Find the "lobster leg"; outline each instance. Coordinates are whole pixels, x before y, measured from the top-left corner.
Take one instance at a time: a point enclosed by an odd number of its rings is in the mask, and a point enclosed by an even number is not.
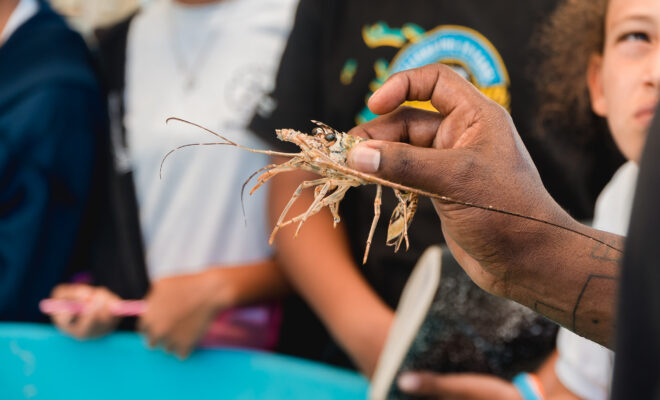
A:
[[[273,230],[269,239],[269,244],[272,244],[275,235],[280,228],[287,225],[289,224],[282,222],[286,216],[290,208],[300,195],[305,188],[310,187],[316,186],[320,184],[323,184],[328,181],[328,177],[315,180],[302,182],[295,191],[291,198],[282,212]]]
[[[365,251],[363,259],[363,264],[366,264],[367,259],[372,240],[375,230],[378,221],[380,216],[380,210],[382,199],[382,188],[379,183],[377,186],[377,191],[376,196],[374,202],[374,217],[370,229],[369,235],[367,239]]]
[[[292,171],[299,168],[299,161],[297,159],[293,159],[281,164],[272,164],[259,170],[259,172],[265,169],[268,170],[257,178],[258,183],[250,190],[250,195],[251,195],[264,184],[273,177],[278,174],[282,172]],[[272,167],[269,170],[268,167]]]
[[[294,232],[294,237],[297,237],[300,229],[308,217],[313,214],[316,214],[323,207],[317,207],[321,202],[325,196],[328,191],[335,185],[332,179],[328,180],[317,192],[315,189],[315,199],[306,212],[303,216],[299,223],[295,233]]]
[[[305,221],[308,217],[317,213],[324,207],[328,206],[332,211],[332,207],[338,210],[338,205],[343,198],[347,190],[352,186],[350,181],[339,181],[341,182],[332,181],[338,187],[334,192],[324,198],[319,202],[312,204],[306,213],[297,216],[287,221],[280,224],[280,228],[296,222]],[[333,218],[339,219],[339,214],[333,214]]]

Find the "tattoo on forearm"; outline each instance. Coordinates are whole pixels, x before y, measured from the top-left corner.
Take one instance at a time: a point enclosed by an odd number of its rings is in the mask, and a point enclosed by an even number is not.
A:
[[[590,255],[593,259],[604,260],[602,261],[618,262],[623,254],[623,251],[617,248],[617,243],[611,241],[608,246],[601,243],[595,243],[595,244]]]
[[[536,301],[533,308],[536,312],[544,315],[548,314],[548,311],[560,312],[561,313],[565,313],[567,312],[563,309],[559,307],[548,304],[540,301]]]
[[[572,312],[572,331],[579,334],[577,327],[578,314],[580,305],[585,303],[585,299],[589,299],[589,302],[594,302],[594,299],[602,299],[602,297],[598,297],[599,291],[601,294],[609,292],[609,286],[616,284],[617,280],[616,276],[594,274],[590,274],[587,279],[580,292]],[[590,322],[596,324],[600,323],[600,319],[593,317]]]

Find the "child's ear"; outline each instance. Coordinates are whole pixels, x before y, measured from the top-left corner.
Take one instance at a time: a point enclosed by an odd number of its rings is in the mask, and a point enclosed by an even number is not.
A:
[[[607,105],[605,99],[603,88],[603,76],[602,71],[603,57],[599,54],[593,54],[590,58],[586,76],[590,97],[592,110],[598,115],[605,118],[607,114]]]

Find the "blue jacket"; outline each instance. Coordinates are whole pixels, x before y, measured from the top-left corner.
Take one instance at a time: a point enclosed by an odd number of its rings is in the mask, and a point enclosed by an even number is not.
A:
[[[71,30],[44,2],[40,2],[40,11],[19,27],[0,49],[0,320],[37,320],[41,318],[37,306],[39,300],[48,296],[54,285],[61,281],[71,261],[88,196],[94,160],[95,138],[103,132],[105,120],[103,103],[85,44],[80,36]]]

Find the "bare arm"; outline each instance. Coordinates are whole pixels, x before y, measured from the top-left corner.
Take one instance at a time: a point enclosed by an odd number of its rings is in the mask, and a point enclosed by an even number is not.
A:
[[[282,297],[291,290],[287,279],[280,268],[273,259],[256,263],[232,267],[220,266],[210,268],[202,273],[207,280],[213,285],[211,300],[221,308],[226,308],[230,306],[241,306]]]
[[[531,238],[527,238],[526,255],[521,255],[510,269],[520,271],[508,280],[507,289],[499,294],[520,302],[576,333],[611,348],[615,322],[616,299],[619,280],[619,263],[622,253],[614,249],[623,249],[623,237],[595,230],[575,223],[575,228],[601,240],[613,247],[555,228],[546,228],[546,240],[536,242]],[[521,237],[520,244],[524,243],[525,239]]]
[[[470,373],[441,374],[429,372],[407,372],[399,378],[398,384],[403,391],[416,396],[430,396],[434,398],[447,398],[467,400],[499,400],[523,400],[519,390],[510,382],[493,375]],[[575,400],[579,398],[562,385],[555,372],[555,365],[557,358],[557,352],[553,352],[544,362],[536,372],[546,399],[553,400]]]
[[[368,376],[372,374],[394,313],[389,309],[369,286],[360,273],[351,255],[344,230],[341,224],[334,230],[332,226],[332,217],[325,207],[317,216],[312,217],[305,222],[298,237],[294,239],[295,226],[288,226],[279,231],[275,239],[277,259],[293,286],[314,310],[334,337],[347,352],[363,373]],[[272,179],[269,206],[270,217],[274,224],[299,184],[304,180],[314,179],[314,175],[304,172],[297,171],[282,173]],[[288,215],[292,217],[304,213],[313,200],[313,192],[309,189],[302,192],[301,196],[291,208]],[[279,163],[285,160],[274,160]]]

